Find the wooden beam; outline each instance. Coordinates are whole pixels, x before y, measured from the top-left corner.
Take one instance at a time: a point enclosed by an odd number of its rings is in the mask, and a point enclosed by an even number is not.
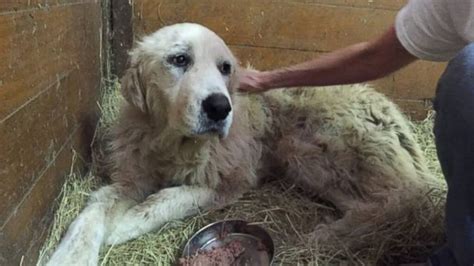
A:
[[[113,59],[112,71],[116,76],[121,77],[124,71],[127,67],[128,53],[133,44],[133,36],[132,13],[132,6],[130,0],[113,0],[111,3],[111,27],[110,34]]]

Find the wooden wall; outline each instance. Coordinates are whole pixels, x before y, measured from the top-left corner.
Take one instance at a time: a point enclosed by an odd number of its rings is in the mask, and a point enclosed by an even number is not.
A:
[[[135,34],[139,36],[154,31],[164,25],[180,22],[196,22],[208,26],[222,37],[245,65],[248,61],[259,69],[267,69],[300,62],[304,60],[316,57],[323,53],[358,42],[367,40],[381,33],[392,24],[397,12],[407,1],[403,0],[205,0],[135,0],[133,6],[133,21]],[[423,62],[419,62],[388,77],[373,82],[378,89],[396,101],[405,110],[416,118],[423,118],[425,114],[425,100],[433,97],[437,79],[444,68],[444,64]]]
[[[94,116],[100,83],[100,50],[101,14],[100,1],[88,0],[9,0],[0,2],[0,206],[0,265],[35,264],[39,248],[42,243],[52,217],[53,202],[59,193],[65,174],[70,170],[73,148],[86,155],[90,141],[91,125],[94,125]]]

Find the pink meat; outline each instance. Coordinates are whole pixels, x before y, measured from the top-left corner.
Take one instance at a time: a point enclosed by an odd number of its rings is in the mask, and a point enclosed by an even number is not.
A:
[[[230,265],[234,265],[237,259],[245,250],[241,243],[236,240],[234,240],[223,246],[218,248],[214,248],[209,251],[199,251],[195,255],[179,259],[179,265],[184,266],[211,266]]]

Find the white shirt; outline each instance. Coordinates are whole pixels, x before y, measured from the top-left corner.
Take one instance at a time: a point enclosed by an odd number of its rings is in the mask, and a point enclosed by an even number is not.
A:
[[[474,0],[412,0],[398,13],[395,24],[396,32],[398,39],[408,52],[421,59],[433,61],[446,61],[452,58],[468,44],[474,42]]]

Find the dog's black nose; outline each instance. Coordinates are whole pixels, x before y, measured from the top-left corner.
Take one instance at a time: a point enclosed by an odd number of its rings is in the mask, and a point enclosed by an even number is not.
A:
[[[219,93],[214,93],[207,97],[202,103],[202,107],[205,113],[207,114],[208,118],[216,122],[225,119],[228,115],[231,110],[231,106],[229,101],[227,97],[223,94]]]

